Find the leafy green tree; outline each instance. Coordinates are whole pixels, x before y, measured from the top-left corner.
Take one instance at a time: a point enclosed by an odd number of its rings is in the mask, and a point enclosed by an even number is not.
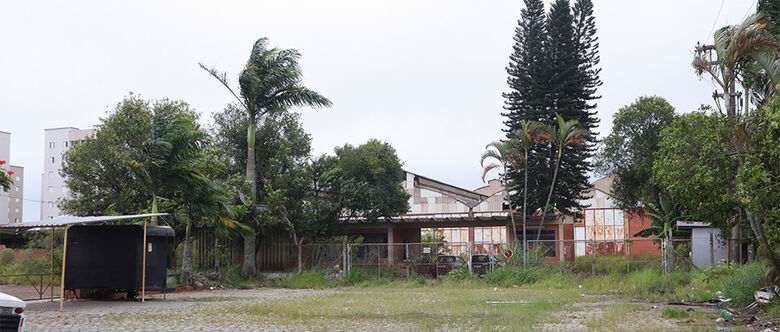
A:
[[[611,194],[622,209],[634,209],[638,207],[642,199],[651,199],[658,196],[660,189],[654,182],[652,178],[652,170],[654,159],[654,154],[658,149],[658,145],[661,138],[661,131],[675,119],[675,109],[664,98],[653,96],[644,96],[639,98],[631,104],[620,108],[613,118],[612,133],[602,141],[602,148],[596,156],[595,163],[597,171],[604,175],[616,175],[612,185]]]
[[[685,114],[676,119],[661,132],[658,150],[655,154],[653,166],[653,177],[664,192],[671,196],[672,200],[681,204],[684,213],[698,220],[705,220],[720,228],[724,234],[729,234],[733,223],[732,216],[736,213],[737,203],[730,193],[730,188],[735,181],[737,162],[729,150],[728,142],[730,133],[725,124],[725,118],[717,113],[710,115],[706,114],[707,106],[700,111]]]
[[[137,185],[135,175],[131,167],[131,161],[140,159],[144,150],[143,144],[151,139],[152,131],[153,106],[149,102],[131,94],[123,100],[101,120],[101,124],[95,135],[84,142],[76,145],[66,152],[61,172],[71,192],[68,199],[59,203],[64,213],[81,216],[111,214],[133,214],[148,210],[151,205],[152,194],[145,192],[143,187]],[[161,212],[172,212],[166,206]]]
[[[568,153],[575,147],[584,143],[588,139],[589,131],[581,126],[577,120],[566,120],[556,113],[557,121],[557,127],[546,126],[542,128],[542,132],[538,136],[548,141],[557,151],[557,155],[552,180],[546,202],[543,206],[539,229],[537,230],[536,240],[539,240],[552,195],[555,190],[556,181],[564,149]]]
[[[269,48],[267,38],[261,38],[255,42],[249,60],[239,76],[240,96],[234,92],[227,80],[226,74],[201,64],[199,65],[225,86],[236,99],[241,108],[248,116],[246,136],[247,143],[246,174],[251,200],[257,201],[256,191],[259,184],[257,178],[255,146],[255,127],[257,122],[269,116],[285,112],[291,107],[297,106],[326,107],[331,105],[330,101],[318,93],[303,86],[302,77],[302,72],[298,63],[301,54],[295,49],[287,49]],[[244,237],[244,263],[242,269],[243,276],[253,275],[257,272],[255,264],[255,237]],[[255,203],[249,202],[253,209],[252,218],[260,211]]]
[[[674,230],[677,222],[687,219],[689,217],[682,214],[680,209],[680,205],[672,202],[670,197],[659,194],[655,200],[647,198],[643,198],[643,202],[647,209],[645,214],[651,218],[651,226],[640,231],[633,235],[643,237],[655,236],[658,238],[672,240]],[[674,271],[674,259],[673,242],[665,241],[663,246],[664,252],[664,271],[670,273]]]
[[[394,148],[390,144],[373,139],[357,147],[347,144],[334,150],[339,161],[330,175],[334,177],[331,190],[337,197],[339,209],[347,219],[358,217],[363,217],[370,221],[374,221],[383,218],[394,217],[409,211],[408,200],[410,196],[402,187],[402,183],[405,179],[402,164],[398,157]]]

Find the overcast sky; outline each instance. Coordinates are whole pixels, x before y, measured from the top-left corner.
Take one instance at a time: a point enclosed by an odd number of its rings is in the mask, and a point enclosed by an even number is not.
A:
[[[185,100],[201,113],[205,123],[232,98],[223,88],[196,65],[200,61],[226,71],[234,81],[248,57],[253,42],[260,37],[268,37],[272,46],[297,49],[303,54],[302,65],[306,85],[332,99],[334,107],[324,110],[302,110],[304,127],[312,136],[314,154],[332,153],[334,147],[346,143],[359,144],[373,137],[392,143],[408,170],[472,190],[481,185],[479,158],[488,142],[502,138],[502,93],[507,90],[505,71],[523,1],[406,1],[287,1],[16,1],[3,3],[0,19],[0,130],[11,132],[11,162],[25,167],[24,220],[38,220],[45,128],[69,126],[88,128],[131,91],[149,99],[166,98]],[[600,49],[603,84],[598,109],[601,136],[609,133],[613,112],[643,95],[664,96],[681,113],[693,110],[703,103],[711,103],[712,84],[697,78],[690,66],[694,44],[711,36],[712,27],[738,23],[754,6],[754,0],[726,0],[716,22],[721,0],[664,0],[644,1],[594,0]]]

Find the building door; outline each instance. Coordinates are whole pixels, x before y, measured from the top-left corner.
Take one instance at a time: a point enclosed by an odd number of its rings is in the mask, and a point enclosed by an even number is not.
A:
[[[585,231],[585,227],[575,227],[574,237],[575,241],[575,256],[579,257],[580,256],[585,256],[586,254]]]

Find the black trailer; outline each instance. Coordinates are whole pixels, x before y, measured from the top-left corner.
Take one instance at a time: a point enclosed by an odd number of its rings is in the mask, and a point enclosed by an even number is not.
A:
[[[146,227],[146,239],[144,239],[144,226],[138,225],[104,225],[102,226],[73,226],[68,228],[66,237],[67,241],[66,246],[65,268],[67,272],[65,275],[64,290],[106,290],[110,292],[127,292],[129,296],[139,294],[145,286],[146,291],[167,291],[167,253],[168,241],[175,235],[171,227]],[[142,268],[144,257],[144,240],[146,241],[146,269]],[[143,275],[145,269],[145,285]]]

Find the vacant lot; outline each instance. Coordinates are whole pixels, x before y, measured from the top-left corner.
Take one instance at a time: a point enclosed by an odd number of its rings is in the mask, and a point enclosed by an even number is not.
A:
[[[549,330],[654,330],[693,329],[712,330],[715,314],[685,311],[684,318],[674,319],[663,318],[664,306],[605,295],[589,295],[581,293],[579,289],[546,289],[471,287],[467,284],[458,286],[382,286],[328,290],[253,289],[247,290],[218,290],[171,294],[164,300],[158,295],[146,303],[122,301],[98,301],[82,300],[65,302],[65,312],[59,314],[57,303],[43,302],[31,303],[28,308],[28,320],[25,324],[31,331],[48,330],[100,331],[113,330],[236,330],[243,329],[280,331],[303,330],[381,330],[386,331],[453,330],[521,330],[531,328]]]

